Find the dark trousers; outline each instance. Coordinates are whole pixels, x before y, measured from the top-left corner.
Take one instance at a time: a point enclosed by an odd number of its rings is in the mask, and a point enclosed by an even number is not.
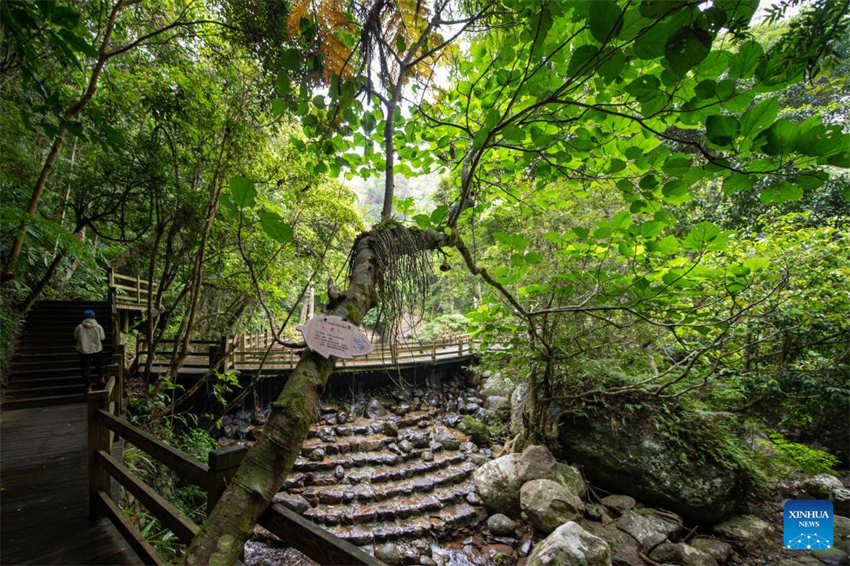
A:
[[[105,372],[102,352],[87,354],[80,353],[80,358],[82,377],[90,384],[99,384],[101,378],[105,377]],[[96,370],[96,379],[90,379],[89,377],[90,369],[94,366]]]

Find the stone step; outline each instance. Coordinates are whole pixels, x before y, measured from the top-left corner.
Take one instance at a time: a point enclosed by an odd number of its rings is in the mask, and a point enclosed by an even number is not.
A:
[[[384,423],[391,423],[398,429],[417,428],[420,422],[427,422],[434,415],[436,411],[415,411],[402,416],[392,415],[375,419],[359,417],[353,421],[334,425],[326,424],[311,428],[308,433],[307,439],[320,438],[342,438],[354,436],[369,436],[381,431],[385,427]]]
[[[309,509],[304,513],[304,517],[319,524],[330,525],[370,523],[378,521],[389,521],[429,514],[431,512],[440,510],[445,506],[459,502],[465,498],[471,487],[452,485],[438,488],[427,494],[415,494],[375,503],[371,502],[361,503],[345,503],[320,506]],[[358,486],[352,486],[352,492],[357,487],[362,492],[370,491],[371,487],[367,484],[362,484]],[[368,494],[363,496],[368,499]]]
[[[330,526],[328,530],[342,539],[357,545],[365,545],[379,542],[418,538],[428,535],[441,537],[460,527],[477,524],[486,518],[486,513],[466,503],[459,503],[442,507],[438,512],[430,513],[425,516],[417,516],[391,521],[379,521],[368,523]]]
[[[409,496],[416,493],[428,493],[439,487],[460,483],[468,478],[475,466],[467,461],[459,465],[446,467],[431,474],[402,480],[390,481],[373,485],[367,483],[357,484],[340,484],[324,486],[312,486],[306,487],[301,490],[292,490],[293,493],[300,493],[308,499],[316,498],[322,504],[336,504],[347,501],[361,503],[382,501],[393,498]]]
[[[455,451],[433,454],[433,460],[427,461],[421,460],[424,450],[400,455],[387,451],[350,454],[330,457],[318,462],[311,462],[298,457],[293,468],[293,472],[310,473],[310,485],[331,485],[341,482],[334,474],[337,466],[342,466],[345,471],[353,467],[344,475],[352,477],[348,483],[381,483],[409,478],[438,470],[447,466],[467,461],[467,454]],[[288,478],[284,486],[286,490],[296,487],[304,479],[299,475]]]

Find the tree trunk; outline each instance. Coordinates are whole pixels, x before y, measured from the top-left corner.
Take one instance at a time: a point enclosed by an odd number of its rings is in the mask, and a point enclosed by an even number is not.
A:
[[[280,395],[271,405],[271,414],[256,443],[247,453],[235,476],[188,549],[183,563],[194,565],[232,565],[240,558],[245,540],[252,534],[255,524],[289,473],[318,411],[318,404],[328,378],[335,366],[335,358],[324,359],[319,354],[305,350]],[[383,238],[399,237],[405,231],[416,234],[417,249],[410,249],[408,253],[422,252],[450,244],[450,237],[440,232],[416,230],[397,226],[389,229],[383,225],[380,231],[367,232],[358,237],[353,246],[352,267],[348,290],[338,297],[330,299],[326,313],[340,316],[355,324],[360,324],[363,317],[377,302],[378,264],[373,244],[378,233]]]
[[[33,190],[27,209],[28,216],[32,216],[35,212],[46,184],[63,143],[65,134],[67,130],[66,121],[77,117],[96,92],[98,81],[104,65],[109,56],[107,50],[118,14],[123,5],[123,1],[119,0],[112,8],[105,30],[97,61],[91,73],[87,87],[80,99],[65,112],[56,134],[52,145]],[[19,227],[11,249],[6,268],[0,276],[0,282],[11,280],[14,276],[15,265],[21,253],[26,232],[27,225],[24,221]]]

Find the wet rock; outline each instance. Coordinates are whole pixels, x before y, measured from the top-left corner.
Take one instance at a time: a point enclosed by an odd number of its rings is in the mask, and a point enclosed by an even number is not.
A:
[[[472,491],[466,494],[465,500],[470,504],[478,506],[483,505],[483,502],[476,492]]]
[[[387,436],[394,437],[398,437],[398,427],[396,423],[390,420],[388,420],[383,422],[382,428],[380,432]]]
[[[445,427],[439,427],[434,433],[434,441],[440,444],[445,450],[458,450],[460,447],[460,440]]]
[[[244,557],[244,564],[247,566],[265,566],[273,564],[285,564],[291,566],[318,566],[318,563],[312,560],[300,552],[292,548],[281,548],[272,546],[256,541],[249,540],[245,544],[243,549]]]
[[[466,453],[470,453],[474,452],[479,448],[472,442],[468,441],[461,444],[461,451],[465,452]]]
[[[487,525],[491,533],[496,536],[513,536],[517,527],[517,523],[505,515],[500,513],[497,513],[490,516],[487,521]]]
[[[827,499],[834,490],[839,489],[844,489],[843,485],[837,477],[827,474],[818,474],[818,475],[804,479],[801,486],[806,493],[816,498],[820,498]]]
[[[408,413],[412,411],[410,403],[403,402],[398,405],[397,410],[397,414],[403,415]]]
[[[430,556],[426,555],[421,555],[418,560],[419,560],[419,564],[422,566],[437,566],[437,564]]]
[[[847,566],[850,562],[848,559],[848,554],[838,548],[832,547],[834,548],[823,550],[814,550],[810,552],[821,562],[827,566]]]
[[[475,465],[478,466],[482,465],[488,461],[489,457],[485,455],[480,453],[474,454],[469,454],[469,461]]]
[[[529,395],[530,389],[527,382],[523,382],[517,385],[510,397],[511,407],[510,428],[511,434],[524,434],[524,415],[528,413],[529,405]]]
[[[477,491],[486,506],[492,510],[516,517],[520,512],[520,499],[519,494],[521,485],[517,477],[516,468],[518,454],[509,454],[485,463],[473,472],[473,480]]]
[[[563,485],[548,479],[537,479],[523,483],[520,492],[520,500],[521,508],[527,515],[532,525],[538,530],[545,534],[550,533],[563,523],[577,519],[583,513],[584,507],[580,499]]]
[[[303,496],[296,494],[290,494],[283,492],[279,492],[274,495],[273,499],[273,503],[279,503],[291,510],[297,513],[301,514],[310,508],[310,504]]]
[[[386,410],[378,399],[373,398],[368,401],[365,412],[367,417],[374,419],[383,417],[387,415],[387,411]]]
[[[325,452],[323,448],[319,447],[311,451],[308,457],[312,461],[316,462],[317,461],[322,461],[325,457]]]
[[[620,495],[612,494],[601,499],[601,503],[614,511],[617,515],[621,515],[625,512],[634,508],[636,503],[635,499],[627,495]]]
[[[487,378],[486,379],[481,389],[481,393],[486,397],[491,396],[499,396],[509,398],[514,390],[515,386],[511,380],[504,378],[499,374],[494,374]]]
[[[402,564],[402,557],[396,544],[390,542],[379,545],[377,545],[374,550],[375,554],[374,555],[377,559],[391,565]]]
[[[729,544],[720,540],[706,537],[697,537],[690,540],[690,545],[699,550],[714,557],[718,563],[723,563],[727,561],[731,555],[733,547]]]
[[[850,553],[850,518],[836,514],[834,516],[834,545],[847,553]]]
[[[429,447],[430,440],[428,434],[424,432],[410,430],[403,435],[404,440],[410,443],[414,448],[423,449]]]
[[[402,451],[396,443],[391,443],[386,446],[387,450],[388,450],[396,454],[402,454]]]
[[[478,446],[484,447],[489,445],[490,439],[489,431],[485,425],[471,416],[464,416],[458,426],[459,429],[469,435],[472,442]]]
[[[594,521],[588,521],[584,520],[580,522],[582,527],[592,534],[601,538],[607,542],[611,553],[612,563],[615,566],[645,566],[645,562],[640,557],[642,549],[635,540],[631,536],[612,525],[607,526]]]
[[[505,396],[491,395],[486,397],[485,401],[484,401],[486,408],[492,411],[498,411],[500,408],[509,406],[510,402],[509,397]]]
[[[689,545],[682,543],[663,542],[655,547],[650,553],[649,557],[658,562],[665,563],[672,563],[681,564],[685,566],[717,566],[717,562],[711,555],[704,553]]]
[[[550,479],[558,463],[547,447],[540,445],[527,446],[519,458],[516,465],[517,479],[522,483],[533,480],[542,479]]]
[[[755,516],[747,515],[740,515],[727,520],[714,526],[713,530],[715,534],[732,541],[733,545],[749,552],[756,553],[769,550],[773,547],[772,530],[769,524]]]
[[[341,425],[346,424],[344,423],[348,422],[349,417],[347,413],[343,411],[340,411],[336,416],[336,422]]]
[[[585,504],[585,515],[592,520],[599,521],[606,524],[612,521],[612,519],[607,512],[605,506],[598,504]]]
[[[611,564],[610,550],[607,543],[602,539],[593,535],[585,530],[577,523],[569,521],[556,529],[548,536],[536,545],[527,562],[527,566],[607,566]]]
[[[781,558],[770,563],[770,566],[823,566],[823,562],[811,556],[805,555],[800,555],[793,558]]]
[[[422,420],[417,423],[418,428],[423,429],[425,429],[431,426],[429,422],[425,420]]]
[[[402,453],[408,453],[412,451],[413,450],[413,446],[408,440],[404,439],[398,443],[398,447]]]
[[[461,419],[461,415],[454,413],[449,413],[444,416],[444,421],[448,426],[453,427],[457,426]]]
[[[520,546],[519,551],[520,555],[527,556],[530,552],[532,544],[531,537],[524,539]]]
[[[629,494],[646,503],[672,510],[699,524],[713,523],[726,517],[741,503],[744,494],[745,472],[731,469],[702,453],[703,444],[693,431],[716,431],[721,427],[729,431],[737,431],[740,424],[735,417],[721,413],[690,411],[687,417],[694,425],[682,429],[675,438],[663,429],[655,429],[646,422],[627,419],[613,435],[607,419],[566,417],[559,423],[557,449],[554,453],[582,466],[593,483],[610,490],[619,490],[629,485]]]
[[[339,480],[341,480],[345,475],[345,470],[343,466],[341,465],[337,465],[334,471],[334,476]]]
[[[421,459],[426,462],[429,462],[434,460],[434,454],[430,451],[423,451],[421,455]]]
[[[617,522],[617,527],[630,535],[636,540],[646,549],[652,548],[653,544],[657,543],[659,539],[658,535],[662,535],[661,539],[674,536],[681,531],[681,525],[672,521],[664,519],[649,513],[639,513],[633,510],[625,512]]]
[[[317,431],[317,435],[322,441],[330,443],[336,441],[336,435],[333,429],[329,428],[322,427]]]
[[[832,491],[828,499],[833,502],[835,512],[841,513],[846,515],[850,513],[850,489],[843,488],[841,489],[837,489]]]
[[[552,475],[548,478],[562,484],[582,499],[587,493],[587,487],[580,473],[575,467],[562,462],[558,462]]]

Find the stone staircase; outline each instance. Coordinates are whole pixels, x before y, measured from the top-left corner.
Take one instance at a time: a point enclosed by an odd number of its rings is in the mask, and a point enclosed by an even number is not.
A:
[[[112,354],[111,339],[110,309],[107,302],[87,301],[38,301],[27,314],[21,333],[16,341],[4,383],[2,402],[3,408],[29,407],[80,401],[84,400],[87,384],[81,374],[79,356],[75,349],[73,334],[75,327],[83,320],[82,311],[88,309],[94,310],[98,321],[107,333],[104,342],[104,357]]]
[[[380,545],[392,544],[402,556],[409,555],[406,563],[418,563],[417,559],[435,539],[442,541],[456,539],[471,532],[487,518],[472,484],[471,473],[490,456],[490,449],[476,447],[465,434],[447,425],[446,415],[436,409],[440,404],[424,402],[417,405],[425,409],[413,410],[405,404],[391,406],[391,412],[370,404],[380,414],[369,417],[352,417],[335,405],[324,405],[320,424],[312,428],[285,486],[275,499],[338,536],[380,557]],[[449,415],[448,422],[458,422]]]

